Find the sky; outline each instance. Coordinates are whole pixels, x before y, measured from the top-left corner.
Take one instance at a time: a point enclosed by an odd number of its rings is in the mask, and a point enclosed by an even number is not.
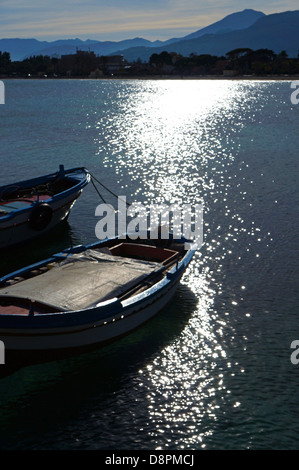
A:
[[[261,0],[155,0],[0,0],[0,38],[35,38],[41,40],[53,41],[57,39],[78,38],[83,40],[90,39],[102,41],[117,41],[138,37],[142,37],[149,40],[165,40],[176,37],[181,37],[216,22],[229,14],[249,8],[269,14],[290,10],[298,10],[298,0],[277,1]]]

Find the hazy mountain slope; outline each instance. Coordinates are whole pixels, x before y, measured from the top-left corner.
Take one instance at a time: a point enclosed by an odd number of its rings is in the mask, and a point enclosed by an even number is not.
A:
[[[156,47],[162,45],[163,41],[156,41],[152,42],[142,38],[137,38],[125,40],[117,42],[109,41],[98,41],[87,39],[89,40],[84,41],[77,38],[73,39],[59,40],[51,42],[45,41],[39,41],[35,39],[0,39],[0,51],[5,52],[3,51],[9,52],[13,61],[18,60],[22,60],[29,56],[38,55],[60,56],[66,54],[75,54],[77,49],[94,51],[98,55],[107,55],[112,54],[116,51],[120,51],[132,47]]]
[[[192,53],[201,54],[208,54],[220,56],[224,55],[231,50],[245,47],[253,49],[267,48],[273,50],[278,53],[285,49],[290,57],[297,57],[299,46],[299,9],[298,11],[286,12],[264,16],[247,29],[221,34],[213,34],[205,35],[199,38],[180,41],[158,48],[138,48],[122,51],[122,53],[127,60],[132,61],[140,58],[146,62],[153,53],[160,53],[164,50],[170,52],[176,52],[184,56],[188,56]]]
[[[22,60],[27,57],[40,54],[44,55],[57,56],[76,53],[76,49],[93,51],[98,55],[123,54],[128,61],[133,61],[139,58],[146,62],[153,53],[159,53],[165,50],[169,52],[176,52],[188,57],[190,53],[203,54],[210,54],[220,56],[235,48],[244,47],[255,49],[266,48],[271,49],[278,53],[285,49],[290,57],[297,57],[299,46],[299,11],[286,12],[269,15],[265,15],[261,12],[247,9],[242,12],[234,13],[213,24],[180,39],[173,39],[166,41],[151,41],[141,38],[130,39],[117,42],[111,41],[101,41],[73,39],[59,40],[51,42],[32,39],[0,39],[0,51],[10,52],[12,60]],[[241,29],[239,29],[250,24],[251,26]]]
[[[239,12],[234,13],[227,16],[221,20],[216,22],[211,25],[201,29],[182,38],[183,40],[194,39],[202,36],[206,34],[215,34],[224,33],[244,29],[249,27],[262,17],[267,16],[262,12],[257,11],[250,9],[246,9],[246,10]]]
[[[138,47],[160,47],[175,42],[199,37],[209,33],[215,33],[234,30],[246,27],[250,25],[260,17],[264,15],[263,13],[248,9],[241,12],[237,12],[227,16],[221,20],[197,31],[183,38],[173,38],[166,41],[151,41],[141,38],[130,39],[117,42],[113,41],[81,40],[79,38],[53,41],[39,41],[35,39],[0,39],[0,51],[5,51],[10,52],[12,60],[21,60],[32,55],[39,55],[39,54],[59,57],[65,54],[75,54],[77,49],[94,51],[98,55],[107,55],[116,53],[129,48]]]
[[[31,55],[32,51],[39,51],[46,47],[48,43],[45,41],[39,41],[35,39],[21,39],[15,38],[13,39],[0,39],[0,51],[5,52],[10,52],[12,60],[19,60],[26,55]]]
[[[142,38],[136,38],[132,39],[116,42],[110,41],[91,41],[79,44],[65,44],[57,45],[53,43],[50,43],[50,47],[46,47],[38,52],[43,55],[56,56],[60,56],[66,54],[75,54],[77,49],[88,51],[88,50],[92,51],[97,55],[108,55],[112,54],[116,51],[121,51],[128,48],[133,47],[150,47],[159,46],[164,43],[160,41],[152,42]]]

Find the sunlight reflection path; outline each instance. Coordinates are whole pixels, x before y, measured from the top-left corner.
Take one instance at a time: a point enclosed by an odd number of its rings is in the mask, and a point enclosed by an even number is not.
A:
[[[214,432],[214,425],[224,413],[220,406],[238,407],[241,402],[231,402],[229,388],[226,383],[227,372],[233,367],[243,374],[242,367],[237,363],[232,365],[223,336],[234,338],[234,327],[230,322],[229,311],[219,313],[215,306],[215,299],[223,292],[221,275],[225,258],[234,255],[238,240],[243,236],[248,236],[248,229],[244,228],[244,218],[235,208],[246,199],[246,192],[242,190],[241,177],[245,162],[236,163],[239,147],[238,134],[244,125],[243,114],[253,98],[250,93],[251,85],[240,82],[207,80],[203,81],[164,81],[130,82],[130,94],[119,94],[116,115],[111,117],[106,126],[109,137],[103,135],[98,138],[104,143],[107,153],[104,164],[108,166],[114,165],[123,189],[132,191],[130,197],[143,204],[156,203],[187,203],[194,204],[204,201],[204,245],[200,256],[196,256],[182,282],[194,292],[198,300],[197,306],[179,337],[158,353],[139,373],[139,381],[146,391],[150,439],[156,443],[157,448],[205,448],[205,438]],[[239,304],[235,293],[231,300],[231,305]],[[253,236],[259,236],[257,227],[253,227]],[[183,305],[176,307],[184,309]]]

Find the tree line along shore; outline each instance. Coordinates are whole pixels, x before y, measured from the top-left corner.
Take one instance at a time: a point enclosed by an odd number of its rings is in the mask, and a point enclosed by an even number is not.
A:
[[[0,78],[109,78],[142,77],[158,78],[163,76],[172,78],[179,77],[236,77],[240,76],[251,77],[257,77],[278,76],[278,77],[299,75],[299,51],[297,58],[289,58],[286,52],[282,51],[277,54],[269,49],[254,50],[247,48],[239,48],[231,51],[220,57],[208,54],[199,54],[193,53],[186,57],[176,53],[164,51],[159,54],[155,53],[150,56],[148,62],[143,62],[140,58],[132,62],[127,62],[122,55],[98,56],[93,52],[77,50],[75,54],[63,55],[59,58],[40,55],[31,56],[20,61],[12,61],[9,52],[0,52]]]

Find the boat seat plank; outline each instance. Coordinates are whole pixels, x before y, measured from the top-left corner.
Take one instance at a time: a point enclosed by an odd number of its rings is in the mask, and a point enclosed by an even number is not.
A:
[[[1,211],[9,213],[17,210],[26,208],[31,206],[31,204],[27,202],[23,201],[10,201],[10,202],[0,203]]]

